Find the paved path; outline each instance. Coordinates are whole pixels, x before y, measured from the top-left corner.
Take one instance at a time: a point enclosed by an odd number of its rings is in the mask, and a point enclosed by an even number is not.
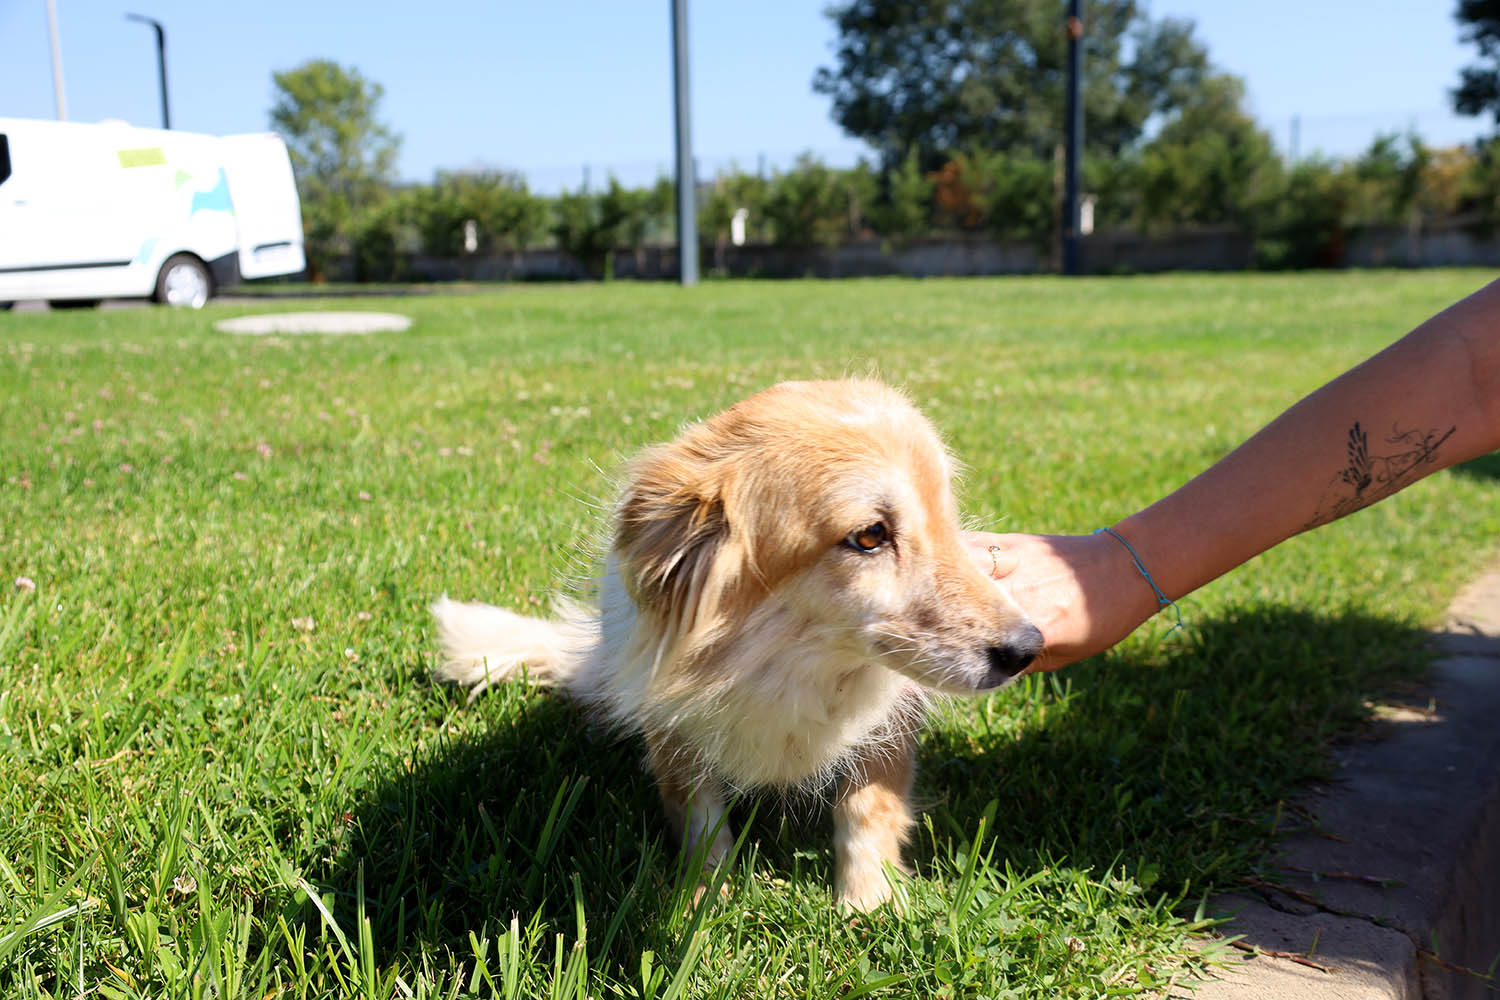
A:
[[[1378,738],[1340,749],[1335,777],[1323,787],[1312,789],[1304,802],[1323,832],[1294,835],[1278,841],[1275,862],[1290,891],[1224,895],[1211,900],[1210,912],[1238,914],[1222,931],[1261,951],[1195,990],[1197,1000],[1378,998],[1382,1000],[1500,999],[1500,984],[1445,968],[1442,962],[1484,971],[1500,956],[1500,566],[1499,562],[1458,596],[1435,639],[1441,652],[1425,695],[1383,714]],[[1299,956],[1302,962],[1264,952]]]

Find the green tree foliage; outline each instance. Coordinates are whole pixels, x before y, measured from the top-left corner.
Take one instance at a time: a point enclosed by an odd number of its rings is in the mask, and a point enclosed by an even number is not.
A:
[[[1468,201],[1471,179],[1478,166],[1480,144],[1472,148],[1460,145],[1450,147],[1426,148],[1426,160],[1417,201],[1419,211],[1425,220],[1435,220],[1475,210],[1475,206]]]
[[[1036,157],[978,150],[955,154],[938,170],[927,175],[933,186],[934,220],[937,228],[962,232],[985,232],[999,239],[1023,239],[1046,245],[1057,231],[1059,208],[1055,165]]]
[[[905,239],[921,235],[929,231],[932,225],[936,182],[922,169],[917,149],[912,146],[898,166],[887,172],[885,179],[885,196],[872,207],[871,215],[877,230],[882,236],[893,239]]]
[[[1279,180],[1280,165],[1271,140],[1243,108],[1244,86],[1236,77],[1219,73],[1204,80],[1140,151],[1140,220],[1141,225],[1233,223],[1246,226],[1272,195]]]
[[[763,208],[774,242],[784,245],[835,245],[861,229],[867,207],[873,203],[877,187],[874,175],[865,165],[846,171],[831,169],[814,157],[804,154],[790,171],[776,173],[769,184],[763,202]]]
[[[1118,72],[1111,99],[1094,104],[1106,138],[1089,146],[1084,164],[1085,190],[1096,197],[1095,225],[1155,229],[1228,224],[1250,235],[1262,267],[1316,267],[1342,264],[1346,235],[1357,226],[1407,225],[1459,215],[1485,230],[1500,228],[1500,138],[1466,148],[1430,149],[1415,135],[1382,135],[1350,162],[1314,158],[1288,168],[1244,107],[1244,86],[1234,77],[1212,71],[1184,22],[1141,22],[1127,3],[1097,3],[1094,8],[1123,19],[1143,42]],[[666,177],[647,188],[627,188],[611,177],[605,190],[539,197],[517,175],[495,170],[439,172],[431,184],[396,187],[389,178],[396,139],[375,118],[381,88],[335,63],[316,62],[276,76],[278,96],[271,120],[286,135],[299,174],[310,260],[318,267],[333,254],[348,255],[360,280],[402,278],[411,250],[463,258],[466,223],[474,222],[477,255],[514,252],[545,242],[573,255],[590,277],[609,277],[618,252],[635,252],[639,271],[648,244],[671,241],[676,188]],[[913,142],[881,172],[866,164],[836,169],[807,154],[769,179],[733,169],[719,176],[700,198],[700,230],[718,268],[724,268],[734,214],[746,209],[748,240],[795,246],[832,246],[851,239],[907,240],[934,232],[959,232],[1051,246],[1057,238],[1061,178],[1056,145],[997,146],[979,142],[944,151],[936,168],[925,166],[921,146]],[[1143,114],[1153,121],[1149,138],[1132,132]],[[1033,10],[1032,0],[1008,0],[1018,12]],[[863,7],[895,14],[872,0]]]
[[[1459,184],[1459,198],[1461,210],[1476,217],[1481,230],[1491,233],[1500,227],[1500,138],[1492,138],[1476,145],[1468,168],[1464,171]]]
[[[924,168],[937,168],[951,151],[981,148],[1048,158],[1062,133],[1066,59],[1062,6],[1057,0],[852,0],[828,9],[839,33],[834,67],[818,69],[813,89],[832,98],[834,119],[851,135],[864,139],[880,151],[887,169],[897,166],[914,147]],[[1092,147],[1116,155],[1138,140],[1151,116],[1170,113],[1195,91],[1208,71],[1207,55],[1187,20],[1149,21],[1133,0],[1090,0],[1085,14],[1085,128]]]
[[[983,217],[984,228],[994,236],[1003,239],[1026,239],[1044,245],[1050,242],[1058,227],[1059,216],[1054,167],[1051,161],[1032,156],[1019,156],[1001,152],[989,153],[976,152],[967,157],[976,190],[976,204]]]
[[[1490,115],[1496,125],[1500,127],[1500,0],[1459,0],[1455,14],[1463,41],[1477,45],[1480,60],[1461,69],[1459,86],[1451,93],[1454,108],[1458,113],[1471,116]]]
[[[403,250],[407,240],[412,201],[410,192],[387,190],[364,206],[347,221],[344,235],[353,259],[355,281],[396,281],[406,277]]]
[[[1354,196],[1351,172],[1332,160],[1315,157],[1299,162],[1288,172],[1283,185],[1264,216],[1258,220],[1258,233],[1255,247],[1256,265],[1267,269],[1330,267],[1342,264],[1349,212]]]
[[[746,173],[732,167],[729,171],[718,175],[704,200],[699,214],[700,236],[706,242],[712,244],[714,251],[713,267],[717,269],[725,268],[725,255],[731,239],[732,220],[737,211],[746,210],[746,238],[748,242],[763,242],[769,240],[770,232],[764,209],[768,188],[767,181],[758,175]]]
[[[595,194],[584,191],[563,194],[553,201],[552,233],[559,248],[575,258],[591,278],[613,277],[613,254],[620,248],[639,246],[653,227],[660,228],[664,221],[660,215],[671,202],[671,182],[664,185],[660,182],[652,189],[627,189],[611,176],[605,191]]]
[[[465,254],[465,224],[473,222],[476,236],[475,254],[484,255],[523,250],[534,242],[545,226],[546,204],[531,194],[523,178],[516,174],[496,170],[440,171],[431,186],[412,190],[412,216],[424,249],[429,253],[444,257],[459,257]]]
[[[665,234],[674,215],[675,197],[675,183],[670,178],[660,177],[651,188],[627,189],[612,181],[605,195],[617,198],[620,223],[617,237],[620,245],[634,248],[643,245],[649,238],[659,238]]]
[[[377,118],[383,87],[363,77],[358,70],[321,58],[273,75],[274,97],[269,116],[271,127],[286,140],[303,207],[305,237],[310,264],[316,274],[332,253],[350,248],[355,229],[368,230],[373,223],[358,218],[363,212],[380,210],[389,188],[401,139]]]
[[[1352,207],[1352,223],[1410,223],[1418,211],[1433,154],[1414,133],[1403,134],[1378,134],[1367,149],[1350,167],[1356,184]]]

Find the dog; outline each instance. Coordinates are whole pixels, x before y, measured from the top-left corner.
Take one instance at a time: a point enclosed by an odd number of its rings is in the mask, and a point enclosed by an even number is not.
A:
[[[437,677],[477,693],[526,669],[531,679],[560,687],[618,730],[641,734],[667,816],[686,851],[703,851],[705,865],[717,865],[733,848],[725,802],[733,790],[833,789],[836,899],[847,908],[867,912],[892,898],[888,870],[903,870],[901,852],[914,823],[911,801],[915,738],[933,695],[977,695],[998,689],[1020,673],[1042,649],[1042,635],[965,551],[951,485],[956,467],[932,425],[901,393],[873,379],[779,383],[686,430],[669,443],[649,448],[629,465],[602,574],[599,612],[563,604],[555,620],[528,618],[496,607],[440,599],[433,607],[445,655]]]

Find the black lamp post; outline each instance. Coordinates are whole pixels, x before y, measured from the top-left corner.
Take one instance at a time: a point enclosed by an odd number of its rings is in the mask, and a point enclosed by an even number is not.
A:
[[[167,130],[171,128],[169,111],[165,56],[165,32],[161,23],[151,18],[127,12],[126,19],[148,24],[154,28],[156,39],[158,57],[160,92],[162,116],[162,127]]]
[[[1062,227],[1063,235],[1063,274],[1076,275],[1080,273],[1079,243],[1081,238],[1080,197],[1081,164],[1084,139],[1084,122],[1081,86],[1083,53],[1082,44],[1084,26],[1081,14],[1081,0],[1069,0],[1067,22],[1067,57],[1065,187]]]

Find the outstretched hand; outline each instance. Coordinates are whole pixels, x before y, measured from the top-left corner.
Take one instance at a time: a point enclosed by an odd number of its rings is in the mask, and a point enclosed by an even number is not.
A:
[[[964,532],[964,540],[976,565],[998,582],[1044,635],[1044,648],[1027,672],[1052,671],[1112,647],[1158,610],[1155,597],[1135,569],[1124,547],[1109,535],[1049,536]]]

